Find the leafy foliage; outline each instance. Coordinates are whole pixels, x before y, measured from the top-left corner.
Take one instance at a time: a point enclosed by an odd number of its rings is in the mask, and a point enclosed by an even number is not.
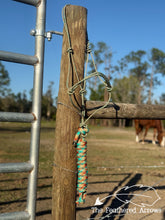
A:
[[[128,76],[130,77],[126,77],[126,76],[120,79],[118,79],[116,78],[113,83],[113,89],[112,96],[112,100],[115,100],[116,102],[129,103],[137,103],[137,100],[138,96],[137,96],[139,88],[139,83],[136,77],[132,75]]]
[[[132,51],[124,57],[119,60],[116,65],[113,65],[112,59],[113,55],[111,47],[107,46],[105,42],[99,42],[95,45],[91,43],[91,49],[92,49],[96,67],[97,70],[105,73],[108,79],[110,80],[113,87],[112,95],[112,99],[114,102],[135,103],[141,104],[147,101],[150,105],[153,101],[153,96],[154,90],[160,83],[158,76],[160,75],[165,76],[165,53],[161,50],[156,48],[152,48],[148,53],[144,50]],[[32,108],[32,100],[33,90],[30,91],[29,96],[27,96],[26,91],[20,92],[18,94],[14,94],[9,87],[10,83],[10,79],[9,74],[4,65],[0,61],[0,111],[25,112],[30,112]],[[46,91],[42,98],[42,117],[49,119],[55,119],[56,115],[55,99],[53,96],[53,89],[54,83],[50,82]],[[89,83],[88,88],[90,92],[90,100],[106,100],[106,93],[104,87],[100,82],[97,77],[90,79]],[[92,60],[89,60],[89,66],[90,70],[88,74],[96,70]],[[165,104],[165,93],[160,98],[160,104]],[[113,77],[115,72],[115,78]]]
[[[157,73],[162,73],[160,74],[165,75],[165,53],[162,51],[156,48],[152,48],[151,50],[151,54],[150,61],[153,63],[154,67],[154,71]]]
[[[28,99],[26,92],[27,91],[20,92],[16,94],[9,92],[11,90],[7,90],[6,96],[1,95],[0,98],[0,111],[13,112],[19,112],[24,113],[31,112],[32,110],[32,104],[33,90],[31,89],[29,93],[30,93],[30,99]],[[50,82],[50,83],[47,90],[45,94],[43,94],[42,101],[42,109],[41,107],[42,113],[42,117],[49,120],[50,119],[55,119],[56,115],[56,110],[55,103],[54,105],[55,100],[53,97],[53,87],[54,83]],[[3,86],[0,88],[3,88],[4,84]]]
[[[3,64],[0,62],[0,94],[1,96],[5,96],[8,91],[9,91],[8,89],[9,83],[10,85],[10,80],[8,72],[5,68]]]
[[[104,86],[101,84],[100,83],[97,90],[94,90],[91,86],[90,89],[90,93],[91,91],[90,96],[90,100],[99,101],[103,101],[104,99]]]

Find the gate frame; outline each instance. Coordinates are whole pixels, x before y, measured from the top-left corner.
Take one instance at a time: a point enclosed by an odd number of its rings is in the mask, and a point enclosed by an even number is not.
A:
[[[43,77],[44,56],[45,38],[46,9],[46,0],[13,0],[15,1],[31,5],[36,7],[36,22],[35,45],[35,55],[33,56],[4,51],[0,51],[0,60],[5,61],[24,64],[30,65],[34,66],[33,91],[32,113],[20,113],[4,112],[0,112],[0,121],[17,122],[32,122],[31,129],[30,157],[29,162],[19,163],[6,163],[0,164],[0,172],[2,173],[9,172],[13,173],[18,172],[30,172],[28,181],[27,200],[27,206],[25,211],[5,213],[0,214],[0,219],[26,219],[35,220],[36,207],[37,187],[38,163],[39,157],[40,137],[41,115],[41,101],[42,97]]]

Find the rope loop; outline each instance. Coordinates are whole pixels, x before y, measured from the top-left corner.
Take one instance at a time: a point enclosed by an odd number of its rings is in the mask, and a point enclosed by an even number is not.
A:
[[[72,89],[74,88],[69,88],[68,91],[69,96],[70,95],[74,94],[75,90]]]

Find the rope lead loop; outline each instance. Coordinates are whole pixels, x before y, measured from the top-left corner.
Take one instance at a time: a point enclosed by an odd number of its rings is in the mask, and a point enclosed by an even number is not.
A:
[[[88,182],[88,178],[87,161],[86,163],[87,157],[87,142],[85,139],[86,136],[89,131],[90,130],[86,127],[88,126],[83,126],[85,127],[79,127],[74,139],[74,144],[76,145],[77,151],[77,163],[78,175],[77,186],[78,198],[76,202],[76,204],[84,203],[85,201],[87,188]]]

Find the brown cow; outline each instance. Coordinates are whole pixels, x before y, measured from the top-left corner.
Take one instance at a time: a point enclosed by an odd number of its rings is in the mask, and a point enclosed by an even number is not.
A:
[[[139,135],[141,131],[142,133],[143,128],[145,128],[145,132],[143,137],[142,139],[142,143],[144,143],[144,140],[147,134],[149,128],[154,128],[153,143],[154,144],[155,144],[156,138],[156,133],[158,134],[157,137],[158,143],[159,141],[160,146],[163,146],[163,148],[165,144],[164,141],[165,143],[165,138],[163,136],[163,132],[161,120],[141,120],[137,119],[133,121],[135,122],[136,135],[136,142],[139,142],[139,138],[138,135]]]

